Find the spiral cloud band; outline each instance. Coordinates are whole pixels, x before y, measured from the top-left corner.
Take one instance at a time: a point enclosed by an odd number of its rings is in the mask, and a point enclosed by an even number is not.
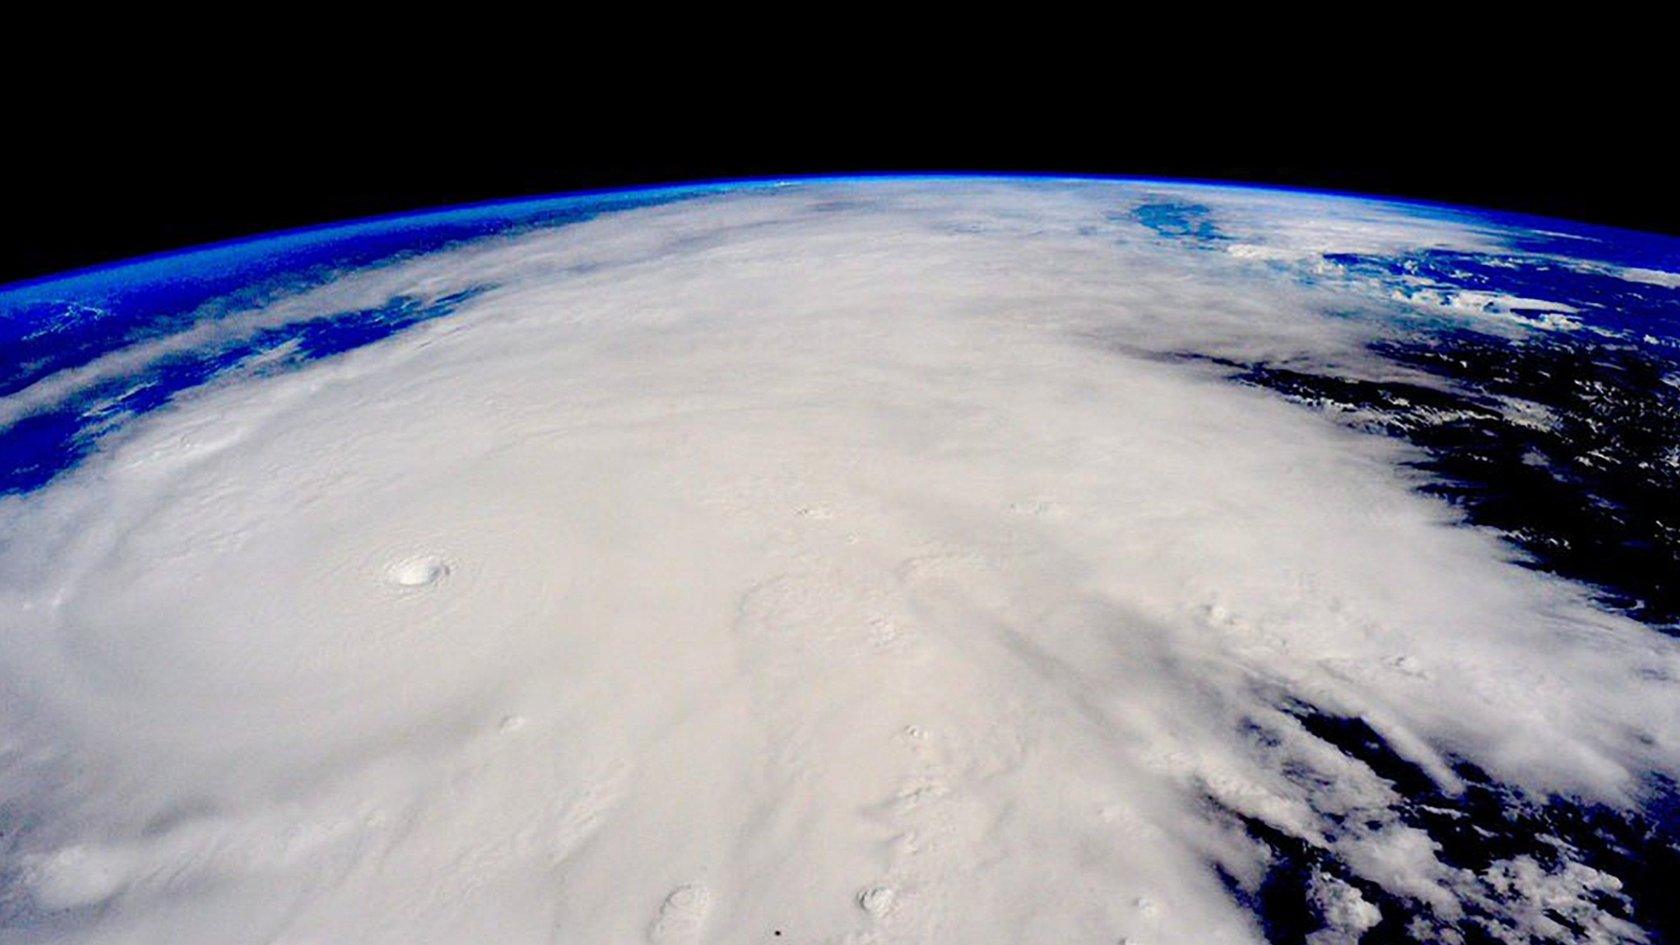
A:
[[[0,401],[0,424],[15,433],[73,404],[79,453],[0,498],[0,940],[23,942],[1263,942],[1282,919],[1262,907],[1291,863],[1312,943],[1352,942],[1380,923],[1448,942],[1472,926],[1505,941],[1643,941],[1651,934],[1622,876],[1568,841],[1465,860],[1423,807],[1449,812],[1476,796],[1650,819],[1680,771],[1680,646],[1427,491],[1418,445],[1372,434],[1232,373],[1257,363],[1443,390],[1446,382],[1380,353],[1383,342],[1449,328],[1518,341],[1585,331],[1574,301],[1452,289],[1357,262],[1437,250],[1492,258],[1525,251],[1496,219],[1351,198],[1145,182],[891,179],[728,186],[461,238],[226,302],[19,382]],[[1665,271],[1600,261],[1573,270],[1663,293]],[[129,405],[186,365],[211,365],[144,411]]]

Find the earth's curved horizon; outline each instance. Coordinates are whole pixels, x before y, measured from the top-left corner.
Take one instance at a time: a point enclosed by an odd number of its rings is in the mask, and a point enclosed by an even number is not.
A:
[[[924,171],[865,171],[860,172],[676,179],[616,186],[589,187],[437,204],[248,232],[199,242],[191,242],[12,279],[0,283],[1,293],[192,255],[299,237],[325,237],[344,231],[411,222],[421,219],[519,209],[525,205],[623,198],[677,196],[765,187],[884,182],[936,182],[995,181],[1103,184],[1243,190],[1324,198],[1335,198],[1498,219],[1517,227],[1623,236],[1639,241],[1680,242],[1680,234],[1579,218],[1444,200],[1397,192],[1381,192],[1208,177],[1015,171],[928,170]]]
[[[1273,942],[1674,942],[1680,934],[1680,403],[1680,238],[1420,201],[1218,182],[1049,175],[892,174],[702,182],[500,200],[265,234],[0,285],[0,942]]]

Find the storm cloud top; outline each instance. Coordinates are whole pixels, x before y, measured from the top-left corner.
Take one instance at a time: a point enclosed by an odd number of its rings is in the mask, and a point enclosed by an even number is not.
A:
[[[1668,842],[1680,757],[1680,648],[1656,610],[1664,536],[1642,538],[1625,585],[1544,552],[1547,522],[1481,520],[1487,506],[1447,500],[1437,442],[1409,434],[1470,416],[1501,432],[1562,430],[1570,405],[1449,372],[1417,353],[1470,339],[1527,353],[1612,347],[1647,364],[1671,363],[1680,289],[1673,243],[1538,229],[1529,221],[1337,196],[1149,182],[1036,179],[873,179],[705,187],[626,199],[496,207],[449,232],[414,225],[357,256],[304,241],[307,258],[198,288],[141,312],[117,296],[123,270],[10,289],[0,426],[0,937],[17,942],[1165,942],[1354,941],[1380,924],[1402,939],[1642,941],[1663,931],[1632,875],[1567,831],[1568,816],[1602,816]],[[1475,801],[1507,823],[1528,812],[1558,827],[1468,854],[1446,811]],[[1629,436],[1593,446],[1605,462],[1660,475],[1666,441]],[[1675,375],[1659,368],[1633,405],[1660,407]]]

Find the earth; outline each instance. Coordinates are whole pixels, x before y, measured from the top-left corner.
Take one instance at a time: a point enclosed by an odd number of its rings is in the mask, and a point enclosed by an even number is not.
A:
[[[717,183],[506,202],[363,221],[163,255],[0,288],[0,941],[316,943],[1459,943],[1680,942],[1680,240],[1551,220],[1353,196],[1160,181],[1049,178],[894,177]]]

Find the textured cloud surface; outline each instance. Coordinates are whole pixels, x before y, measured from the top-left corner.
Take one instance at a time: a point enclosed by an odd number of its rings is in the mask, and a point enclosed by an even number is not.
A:
[[[1322,718],[1359,719],[1445,799],[1464,796],[1466,764],[1517,797],[1561,796],[1636,816],[1680,767],[1680,649],[1673,638],[1594,606],[1583,588],[1516,563],[1513,548],[1417,490],[1409,446],[1361,434],[1217,372],[1210,363],[1306,362],[1393,375],[1368,346],[1404,326],[1460,323],[1498,334],[1572,329],[1569,304],[1443,291],[1415,273],[1384,279],[1358,260],[1435,250],[1498,252],[1511,236],[1472,218],[1341,198],[1137,184],[970,181],[831,182],[728,190],[445,246],[153,335],[26,384],[0,400],[0,423],[18,424],[199,350],[238,350],[155,411],[116,418],[75,467],[0,500],[0,940],[91,942],[1259,942],[1266,932],[1253,907],[1284,836],[1325,857],[1308,879],[1314,943],[1350,942],[1385,919],[1376,891],[1411,905],[1414,937],[1448,939],[1472,922],[1513,940],[1642,941],[1616,878],[1567,853],[1544,862],[1519,852],[1466,868],[1403,812],[1405,784],[1326,740]],[[395,298],[429,315],[332,357],[296,360],[301,332],[253,349],[248,339],[347,312],[386,312]]]

